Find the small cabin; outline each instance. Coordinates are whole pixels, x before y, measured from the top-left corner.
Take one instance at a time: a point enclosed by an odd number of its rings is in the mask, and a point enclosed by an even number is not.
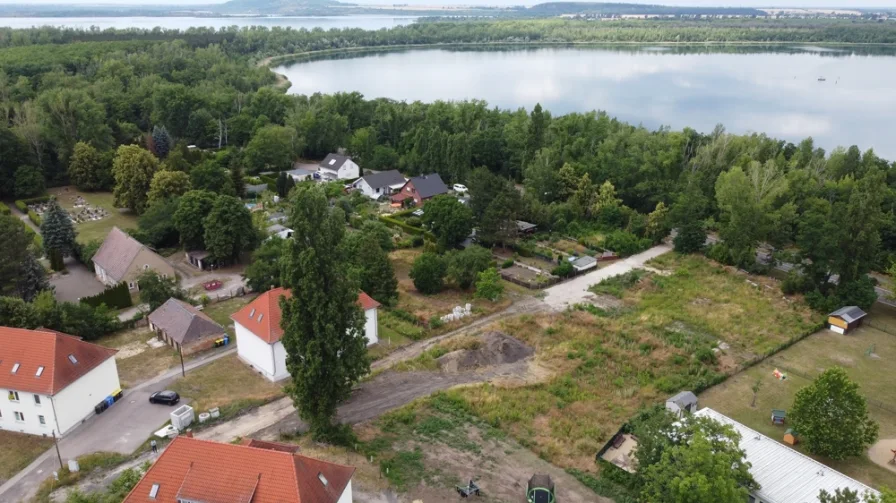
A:
[[[840,334],[846,334],[861,326],[862,321],[868,314],[856,306],[846,306],[835,311],[829,314],[827,322],[830,330]]]
[[[689,414],[697,411],[697,397],[692,391],[682,391],[667,400],[665,404],[666,409],[679,417],[687,413]]]

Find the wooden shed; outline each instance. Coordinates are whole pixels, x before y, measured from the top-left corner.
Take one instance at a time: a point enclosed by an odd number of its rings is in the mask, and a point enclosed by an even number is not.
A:
[[[861,325],[863,318],[868,315],[863,310],[856,306],[845,306],[829,314],[827,322],[831,330],[840,334],[844,334],[848,333]]]

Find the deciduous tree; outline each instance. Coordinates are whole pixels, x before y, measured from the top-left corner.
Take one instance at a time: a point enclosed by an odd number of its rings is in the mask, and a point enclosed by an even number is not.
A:
[[[157,171],[152,178],[147,196],[149,205],[166,198],[176,198],[188,192],[191,188],[190,178],[186,173],[178,171]]]
[[[251,215],[245,205],[237,197],[221,195],[216,199],[205,221],[204,243],[206,249],[214,259],[227,259],[237,261],[243,252],[251,251],[257,245],[259,238],[258,233],[253,225]]]
[[[501,277],[496,268],[492,267],[478,273],[478,278],[476,284],[475,296],[478,298],[484,298],[494,302],[499,300],[504,290],[504,286]]]
[[[5,295],[11,294],[15,289],[21,267],[29,255],[29,247],[32,243],[32,239],[25,231],[23,222],[10,215],[0,214],[0,234],[3,240],[3,246],[0,246],[0,294]]]
[[[470,288],[477,279],[479,273],[486,270],[494,265],[494,258],[489,250],[477,245],[472,245],[463,250],[455,251],[450,252],[447,256],[447,274],[457,285],[461,289],[466,290]]]
[[[398,296],[397,281],[392,264],[385,250],[383,250],[376,234],[372,232],[361,231],[347,235],[345,239],[345,255],[347,260],[351,265],[351,276],[363,291],[379,302],[385,305],[392,305]]]
[[[214,193],[203,190],[190,190],[180,198],[178,206],[173,216],[173,223],[179,234],[181,244],[188,250],[204,248],[205,220],[211,211],[216,197]]]
[[[84,142],[79,142],[74,145],[74,150],[69,162],[68,173],[71,180],[80,190],[91,191],[103,190],[111,187],[113,180],[111,171],[99,151],[89,144]]]
[[[436,237],[440,249],[445,250],[453,248],[459,244],[470,235],[473,223],[473,216],[471,210],[455,198],[449,195],[441,195],[433,198],[425,204],[424,209],[423,221]]]
[[[282,285],[281,274],[281,260],[287,249],[287,241],[275,235],[265,240],[253,254],[251,263],[247,266],[242,275],[251,289],[258,292],[263,292]]]
[[[171,298],[186,300],[186,294],[180,287],[176,277],[164,277],[154,270],[147,270],[138,276],[137,281],[139,288],[139,295],[141,303],[148,304],[152,312]]]
[[[41,194],[45,190],[44,176],[42,172],[39,168],[31,166],[21,166],[15,170],[14,179],[14,193],[17,198],[27,198]]]
[[[17,285],[16,289],[19,296],[27,302],[31,302],[41,291],[54,289],[49,282],[45,269],[38,261],[33,253],[28,253],[24,261],[21,263],[17,280]]]
[[[146,209],[148,199],[147,194],[150,188],[151,181],[159,165],[158,160],[148,151],[136,145],[122,145],[117,149],[112,168],[115,184],[113,193],[116,206],[129,208],[139,214]]]
[[[437,254],[429,252],[425,252],[414,260],[409,274],[416,288],[420,293],[427,294],[434,294],[440,292],[444,285],[444,279],[447,269],[445,259]]]

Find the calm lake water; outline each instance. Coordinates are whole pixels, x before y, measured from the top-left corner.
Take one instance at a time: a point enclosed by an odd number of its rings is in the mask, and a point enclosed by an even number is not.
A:
[[[892,127],[896,104],[896,49],[857,52],[804,46],[784,49],[741,48],[727,53],[723,48],[674,49],[667,47],[613,48],[546,48],[511,50],[413,50],[359,55],[347,58],[297,62],[274,69],[292,81],[291,93],[302,94],[358,91],[371,98],[380,97],[411,101],[481,99],[503,108],[533,107],[537,102],[555,115],[599,109],[628,122],[654,128],[665,125],[678,129],[688,126],[705,133],[721,122],[731,133],[764,132],[771,136],[795,142],[812,135],[817,145],[829,150],[838,145],[859,145],[863,150],[870,147],[887,159],[896,159],[896,145]]]
[[[226,17],[222,18],[200,17],[42,17],[0,18],[0,27],[27,28],[38,26],[49,26],[88,29],[94,26],[102,30],[109,28],[134,28],[151,29],[156,27],[184,30],[193,27],[208,27],[217,28],[233,26],[254,26],[303,28],[310,29],[318,27],[325,29],[338,28],[361,28],[367,30],[375,30],[410,24],[415,21],[417,17],[369,16],[291,17]]]

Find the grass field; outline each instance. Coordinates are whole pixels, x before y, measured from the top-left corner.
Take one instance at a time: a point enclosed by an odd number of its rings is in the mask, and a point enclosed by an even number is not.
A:
[[[670,254],[652,265],[672,272],[668,276],[649,274],[621,294],[622,306],[609,311],[593,307],[556,314],[526,315],[499,323],[497,328],[536,347],[536,361],[550,377],[540,384],[511,388],[489,385],[447,392],[465,401],[478,416],[513,435],[519,442],[560,467],[594,471],[594,454],[638,408],[662,402],[666,397],[682,389],[702,389],[735,372],[750,357],[770,351],[783,342],[803,335],[821,320],[800,302],[787,302],[775,285],[754,287],[746,277],[697,256],[684,257]],[[722,340],[731,347],[718,355],[712,350]]]
[[[27,466],[35,459],[53,445],[52,438],[0,430],[0,477],[0,484],[5,482],[14,475]]]
[[[893,385],[892,371],[896,355],[896,331],[888,333],[868,325],[886,327],[896,324],[896,316],[886,308],[877,305],[868,319],[869,323],[847,336],[839,335],[827,330],[821,331],[798,343],[760,364],[701,394],[699,398],[700,405],[713,408],[779,441],[787,427],[771,425],[769,418],[771,409],[790,410],[795,393],[825,369],[835,366],[843,367],[853,380],[859,384],[861,392],[869,399],[869,412],[880,426],[880,439],[896,438],[896,389]],[[896,472],[880,467],[863,457],[840,462],[819,459],[824,463],[870,485],[896,487]],[[778,380],[772,375],[775,368],[787,374],[787,380]],[[758,382],[760,386],[756,399],[755,407],[751,405],[753,398],[752,388]]]
[[[120,350],[116,357],[116,362],[122,387],[127,388],[158,375],[179,364],[180,360],[175,350],[167,345],[157,348],[152,348],[145,343],[155,336],[146,326],[134,329],[123,330],[99,339],[95,343]]]
[[[271,382],[257,374],[233,354],[219,359],[207,365],[191,371],[183,378],[176,381],[170,388],[181,395],[193,399],[192,405],[197,412],[204,411],[214,407],[220,407],[222,416],[230,416],[234,411],[261,404],[283,396],[282,385]]]
[[[219,324],[224,327],[231,336],[235,336],[235,332],[233,326],[233,322],[229,317],[234,313],[238,311],[244,306],[255,299],[256,295],[246,295],[241,297],[237,297],[219,302],[211,303],[204,308],[203,312]]]
[[[94,239],[103,240],[114,225],[124,229],[137,227],[137,218],[130,210],[114,208],[112,193],[106,192],[80,192],[74,186],[51,188],[48,193],[56,196],[61,206],[67,210],[73,210],[74,198],[80,195],[92,206],[98,206],[104,208],[110,215],[100,220],[76,224],[77,238],[78,243],[86,243]]]

